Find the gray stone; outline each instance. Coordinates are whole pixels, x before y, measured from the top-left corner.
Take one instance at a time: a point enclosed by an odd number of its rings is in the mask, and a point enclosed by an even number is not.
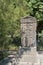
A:
[[[28,16],[21,19],[21,43],[23,47],[28,46],[26,47],[31,46],[36,46],[36,31],[37,23],[35,17]]]
[[[20,57],[17,63],[17,65],[40,65],[40,61],[38,53],[36,49],[36,33],[37,23],[36,18],[31,16],[26,16],[28,17],[23,17],[21,20],[21,43],[22,47],[19,48],[19,58],[21,55],[21,59]]]
[[[20,59],[19,60],[18,65],[33,65],[34,64],[35,65],[39,65],[38,62],[39,64],[38,52],[37,54],[36,47],[36,31],[37,23],[35,17],[29,16],[22,18],[21,21],[21,42],[22,46],[21,50],[23,50],[23,53]],[[21,51],[18,52],[21,53]],[[30,48],[30,49],[29,50],[29,48]],[[23,63],[24,61],[24,64]]]

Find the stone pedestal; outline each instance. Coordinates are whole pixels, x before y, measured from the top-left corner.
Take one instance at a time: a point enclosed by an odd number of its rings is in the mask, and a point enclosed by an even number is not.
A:
[[[20,51],[20,53],[22,53],[21,58],[19,58],[19,60],[18,65],[40,65],[40,61],[38,53],[35,48],[36,47],[31,47],[31,49],[27,47],[23,48],[21,48]],[[23,52],[21,52],[21,51],[22,51]]]

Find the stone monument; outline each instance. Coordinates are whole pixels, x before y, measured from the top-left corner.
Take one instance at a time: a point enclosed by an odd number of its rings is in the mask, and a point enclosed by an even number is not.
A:
[[[37,22],[35,17],[29,16],[25,16],[27,17],[23,17],[21,20],[21,44],[22,46],[19,50],[19,54],[21,54],[21,58],[19,58],[18,64],[16,65],[40,65],[40,62],[37,50],[36,49],[37,45],[36,44],[36,34]],[[20,57],[20,55],[18,56]],[[21,52],[22,52],[23,53],[21,53]]]
[[[31,46],[29,47],[34,46],[36,47],[36,31],[37,23],[36,18],[31,16],[28,16],[21,19],[21,41],[22,47],[28,47]]]

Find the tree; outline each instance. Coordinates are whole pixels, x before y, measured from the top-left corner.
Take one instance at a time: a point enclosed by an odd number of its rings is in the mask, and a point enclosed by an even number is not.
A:
[[[38,22],[43,20],[43,8],[42,4],[43,6],[43,1],[41,0],[0,0],[0,45],[2,42],[2,44],[6,43],[4,44],[9,43],[9,40],[14,38],[12,37],[15,36],[20,36],[19,32],[20,34],[20,18],[28,15],[31,16],[29,15],[36,17]],[[10,39],[6,36],[11,35]]]

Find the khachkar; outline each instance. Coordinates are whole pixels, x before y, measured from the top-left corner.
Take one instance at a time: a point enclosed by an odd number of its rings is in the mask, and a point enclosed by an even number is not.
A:
[[[36,47],[36,29],[37,25],[36,18],[34,17],[28,16],[21,19],[21,43],[23,47],[28,47],[31,46],[29,47],[34,46]]]
[[[40,61],[38,55],[36,48],[36,33],[37,23],[36,18],[31,16],[26,16],[28,17],[23,17],[21,20],[21,43],[22,45],[21,50],[19,50],[21,54],[21,51],[23,51],[21,58],[19,58],[19,60],[18,65],[40,65]],[[19,54],[19,56],[20,56],[20,55]]]
[[[38,54],[36,48],[37,44],[36,46],[36,33],[37,23],[36,18],[31,16],[26,16],[28,17],[23,17],[21,20],[21,39],[22,49],[20,50],[25,49],[23,52],[22,58],[21,58],[19,62],[21,62],[23,63],[18,65],[41,65],[40,64],[40,62],[38,61],[40,61],[38,57]],[[23,64],[24,61],[25,64]],[[27,61],[28,64],[26,64]],[[30,47],[30,51],[29,49]],[[26,50],[26,51],[25,52],[25,50]],[[31,64],[29,64],[29,63],[30,63]]]

